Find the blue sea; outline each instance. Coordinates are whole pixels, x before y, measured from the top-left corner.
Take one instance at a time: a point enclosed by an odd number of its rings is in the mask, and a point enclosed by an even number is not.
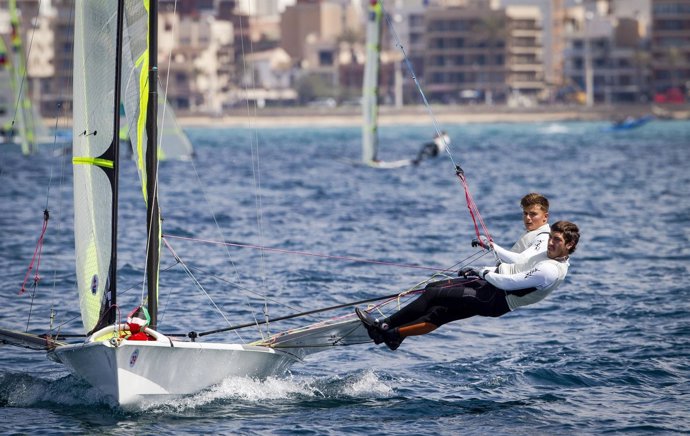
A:
[[[399,292],[427,279],[435,268],[446,268],[478,254],[469,244],[475,232],[452,161],[463,166],[474,200],[494,240],[508,247],[522,232],[520,197],[535,190],[551,199],[551,222],[563,219],[579,224],[582,236],[565,284],[542,302],[495,319],[477,317],[445,326],[427,336],[408,338],[396,352],[372,344],[337,348],[313,355],[292,367],[288,375],[264,380],[231,379],[195,395],[133,409],[114,408],[93,389],[38,352],[0,345],[0,417],[3,434],[138,434],[423,435],[490,434],[525,435],[690,433],[690,162],[690,123],[658,120],[631,131],[605,132],[606,123],[457,124],[440,126],[451,135],[452,160],[446,154],[400,170],[378,170],[350,164],[360,156],[360,131],[356,128],[187,128],[196,150],[194,161],[160,163],[161,203],[167,240],[202,286],[198,288],[163,247],[159,329],[169,332],[201,331],[299,312]],[[26,159],[15,146],[0,148],[0,326],[42,333],[50,327],[52,309],[62,332],[81,332],[75,291],[71,159],[48,147]],[[121,166],[118,301],[124,316],[141,300],[145,244],[145,213],[135,165],[126,157]],[[380,128],[381,159],[411,158],[435,132],[430,126],[384,126]],[[45,208],[51,212],[40,259],[39,286],[18,294],[40,236]],[[209,337],[215,341],[251,342],[268,331],[250,328]],[[270,333],[352,311],[348,309],[270,324]],[[279,252],[221,245],[218,241],[283,249]],[[489,255],[472,261],[477,265],[493,263]]]

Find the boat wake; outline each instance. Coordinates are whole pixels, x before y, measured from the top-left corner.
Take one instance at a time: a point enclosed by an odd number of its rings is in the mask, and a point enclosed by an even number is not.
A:
[[[70,406],[91,406],[95,405],[110,406],[97,389],[71,375],[64,376],[57,379],[45,379],[24,372],[20,373],[4,372],[0,374],[0,407],[36,407],[53,405]]]
[[[6,372],[0,374],[0,407],[37,407],[66,406],[93,409],[94,405],[99,409],[112,409],[126,414],[155,413],[163,415],[208,408],[218,404],[233,404],[240,414],[242,409],[248,408],[253,410],[257,407],[280,408],[281,403],[289,404],[319,401],[346,403],[373,398],[387,398],[395,394],[390,381],[370,370],[351,373],[343,377],[303,377],[293,376],[281,378],[275,377],[260,380],[243,377],[229,377],[220,384],[193,395],[141,403],[125,407],[117,407],[107,401],[97,389],[71,375],[52,380],[38,377],[25,373],[12,373]]]
[[[225,380],[220,384],[194,395],[138,406],[150,413],[155,410],[164,413],[185,411],[213,406],[215,404],[233,404],[237,413],[242,414],[241,410],[247,408],[256,413],[256,407],[281,408],[298,404],[324,401],[349,404],[353,401],[372,398],[386,398],[392,396],[394,391],[389,381],[370,370],[353,373],[344,377],[303,377],[293,376],[284,378],[270,377],[264,380],[251,379],[244,377],[232,377]]]

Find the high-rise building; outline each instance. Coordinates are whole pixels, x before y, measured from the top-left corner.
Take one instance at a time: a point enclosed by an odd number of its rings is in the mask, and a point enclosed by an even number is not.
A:
[[[504,10],[491,10],[488,4],[475,6],[451,8],[428,8],[424,15],[424,77],[425,91],[430,99],[442,102],[452,102],[469,95],[470,92],[482,95],[485,101],[504,100],[509,92],[507,81],[507,45],[510,32],[508,18]]]
[[[656,93],[666,92],[670,88],[681,89],[685,94],[690,87],[690,0],[652,0],[651,63],[653,88]]]

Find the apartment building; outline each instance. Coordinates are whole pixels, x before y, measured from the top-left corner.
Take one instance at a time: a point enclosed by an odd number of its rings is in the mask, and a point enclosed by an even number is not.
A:
[[[220,113],[224,104],[224,94],[232,88],[235,80],[235,72],[233,26],[230,22],[216,19],[213,14],[203,14],[183,15],[164,12],[159,15],[159,77],[167,91],[167,99],[180,115],[186,112],[213,114]]]
[[[487,4],[467,7],[447,8],[428,8],[424,14],[424,56],[423,79],[427,96],[430,100],[445,103],[456,102],[463,98],[481,94],[487,102],[504,100],[509,93],[507,61],[508,18],[504,10],[491,10]]]
[[[508,17],[507,60],[508,75],[506,79],[510,94],[509,100],[512,104],[521,105],[534,104],[539,100],[547,99],[546,90],[544,52],[543,42],[544,30],[544,17],[540,8],[536,6],[510,6],[505,8]]]
[[[589,93],[593,103],[607,103],[647,101],[649,97],[647,64],[644,57],[645,47],[640,33],[641,27],[639,21],[633,18],[618,18],[599,8],[589,8],[584,4],[569,9],[566,37],[566,51],[564,73],[568,82],[582,93]]]
[[[690,0],[652,0],[651,60],[652,82],[655,93],[663,93],[672,88],[680,89],[687,94],[690,87]]]
[[[305,45],[308,41],[309,35],[314,35],[318,41],[335,43],[346,31],[357,33],[362,25],[360,18],[353,7],[320,0],[297,0],[296,4],[286,7],[281,15],[280,32],[281,37],[280,46],[292,57],[299,60],[305,58]],[[315,41],[313,36],[309,42]]]

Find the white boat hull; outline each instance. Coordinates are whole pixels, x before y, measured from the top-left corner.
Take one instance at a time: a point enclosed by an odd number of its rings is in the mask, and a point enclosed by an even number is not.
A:
[[[82,344],[61,346],[50,352],[49,357],[64,364],[72,373],[98,389],[117,404],[123,406],[161,399],[165,397],[192,394],[219,383],[226,378],[234,376],[242,377],[263,378],[284,373],[290,365],[299,360],[295,355],[265,347],[232,344],[160,341],[121,341],[117,346],[108,341],[90,342]]]

